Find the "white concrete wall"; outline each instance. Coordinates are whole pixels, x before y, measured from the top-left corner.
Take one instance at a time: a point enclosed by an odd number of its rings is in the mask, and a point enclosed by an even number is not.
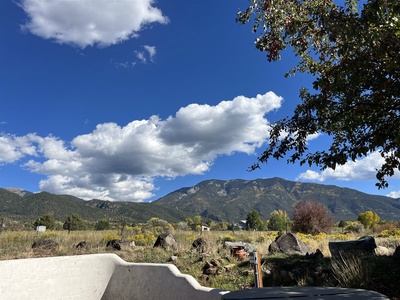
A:
[[[65,299],[94,300],[156,299],[173,300],[187,299],[196,300],[219,300],[225,292],[201,286],[192,276],[182,274],[173,264],[145,264],[127,263],[114,254],[94,254],[88,255],[26,259],[0,261],[0,299],[5,300],[48,300],[61,300]]]

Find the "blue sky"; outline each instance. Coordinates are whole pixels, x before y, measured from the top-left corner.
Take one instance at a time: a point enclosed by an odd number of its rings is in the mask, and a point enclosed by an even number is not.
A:
[[[102,199],[126,201],[152,201],[182,187],[192,186],[206,179],[250,179],[274,177],[354,188],[367,193],[400,197],[399,173],[390,179],[390,188],[379,191],[375,186],[375,170],[379,165],[379,157],[375,152],[366,158],[336,169],[322,172],[315,168],[287,165],[285,160],[273,161],[254,172],[247,171],[261,153],[268,138],[269,124],[291,113],[299,100],[299,88],[310,85],[312,79],[300,74],[287,79],[282,76],[296,63],[290,53],[284,53],[282,62],[268,63],[264,54],[254,47],[255,36],[250,27],[237,24],[235,18],[238,9],[246,9],[247,1],[226,0],[110,1],[105,0],[73,1],[1,0],[0,5],[0,187],[16,187],[35,192],[40,190],[60,194],[70,194],[85,199]],[[327,145],[326,137],[310,137],[310,149],[317,149]]]

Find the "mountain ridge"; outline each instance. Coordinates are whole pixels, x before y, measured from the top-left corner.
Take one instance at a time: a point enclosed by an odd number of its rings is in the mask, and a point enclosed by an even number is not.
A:
[[[226,180],[214,179],[202,181],[192,187],[183,187],[152,202],[144,202],[140,203],[111,201],[94,199],[88,201],[69,195],[57,195],[45,192],[33,194],[21,195],[19,188],[9,189],[0,189],[0,217],[7,217],[25,219],[33,219],[45,213],[53,213],[57,219],[63,220],[72,213],[77,212],[84,218],[90,220],[96,220],[103,218],[133,222],[144,222],[153,217],[161,218],[171,222],[183,221],[186,216],[200,215],[206,219],[231,222],[246,218],[248,212],[255,209],[259,212],[262,219],[267,219],[273,210],[284,210],[291,216],[294,206],[301,200],[313,200],[322,203],[330,210],[336,221],[343,220],[356,220],[359,213],[368,210],[374,211],[384,220],[400,220],[400,199],[395,199],[383,196],[367,194],[353,189],[321,184],[291,181],[276,177],[251,180],[237,179]]]
[[[267,219],[273,210],[284,210],[291,214],[296,203],[303,200],[313,200],[322,203],[329,209],[336,220],[344,219],[355,220],[359,213],[368,210],[372,210],[378,213],[382,219],[394,220],[400,218],[400,199],[394,199],[383,196],[367,194],[353,189],[321,184],[290,181],[275,177],[262,179],[248,180],[239,179],[225,180],[209,180],[203,181],[192,187],[182,188],[156,200],[169,208],[176,208],[179,203],[178,209],[210,218],[216,215],[223,219],[241,219],[246,218],[247,212],[253,209],[258,210],[262,218]]]

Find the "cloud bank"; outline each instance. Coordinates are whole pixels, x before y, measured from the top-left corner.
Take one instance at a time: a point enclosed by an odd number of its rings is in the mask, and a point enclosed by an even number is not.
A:
[[[67,44],[77,46],[81,48],[96,45],[104,47],[119,43],[133,37],[138,37],[138,33],[151,23],[159,23],[164,24],[168,23],[168,18],[164,16],[161,10],[153,6],[154,0],[125,0],[121,1],[99,0],[81,0],[77,1],[65,0],[22,0],[19,5],[25,11],[29,18],[26,24],[21,25],[21,29],[45,39],[50,39],[60,44]]]
[[[337,166],[335,170],[331,169],[326,169],[322,171],[318,172],[312,170],[308,170],[297,177],[296,180],[307,180],[319,182],[324,182],[328,180],[338,180],[349,181],[354,180],[358,181],[376,179],[376,170],[380,168],[384,161],[378,151],[371,153],[363,159],[359,159],[355,161],[348,161],[345,165],[341,165]],[[386,196],[396,198],[400,198],[400,191],[393,191]],[[400,173],[396,171],[392,178],[400,178]]]
[[[214,106],[194,104],[179,109],[175,115],[163,120],[155,115],[146,120],[135,120],[123,126],[113,123],[98,124],[93,132],[78,136],[68,143],[54,136],[41,137],[33,133],[24,136],[0,135],[0,163],[14,163],[25,157],[30,159],[21,165],[29,171],[48,176],[40,184],[40,189],[59,194],[69,194],[85,199],[94,199],[129,201],[142,201],[153,196],[152,191],[156,188],[153,178],[160,177],[172,178],[192,174],[202,174],[208,171],[217,157],[238,152],[253,154],[256,148],[262,146],[268,137],[269,123],[265,115],[281,106],[282,98],[270,92],[251,98],[240,96],[228,101],[223,101]]]

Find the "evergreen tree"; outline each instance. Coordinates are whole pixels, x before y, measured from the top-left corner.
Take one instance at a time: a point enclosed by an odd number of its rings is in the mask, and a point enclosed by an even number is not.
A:
[[[87,227],[85,222],[78,213],[74,213],[67,217],[67,218],[63,225],[63,229],[66,230],[68,230],[68,232],[78,230],[85,230]]]
[[[53,214],[47,213],[37,218],[33,224],[34,228],[35,228],[38,226],[46,226],[46,229],[53,230],[55,229],[56,225],[55,219]]]
[[[259,215],[259,212],[256,210],[251,210],[247,215],[246,222],[248,229],[259,230],[264,230],[264,224]]]

